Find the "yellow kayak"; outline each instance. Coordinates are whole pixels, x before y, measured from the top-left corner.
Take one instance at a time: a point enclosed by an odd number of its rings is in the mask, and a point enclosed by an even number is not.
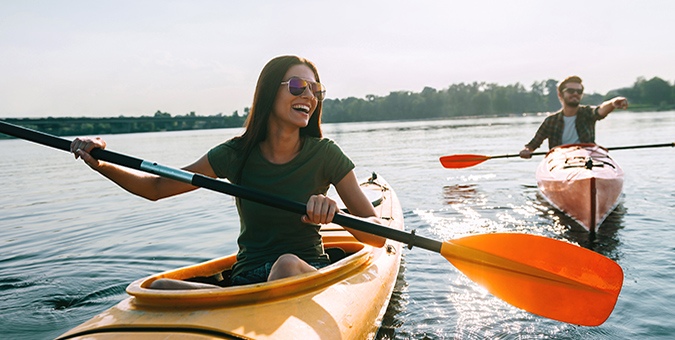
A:
[[[401,258],[401,243],[389,239],[383,248],[375,248],[358,242],[340,226],[331,224],[321,228],[326,251],[330,254],[346,254],[343,258],[315,272],[284,279],[252,285],[192,290],[157,290],[148,288],[152,282],[160,278],[191,280],[221,278],[237,259],[234,254],[202,263],[165,272],[135,281],[127,287],[128,298],[56,339],[257,339],[369,339],[376,335],[396,282]],[[404,225],[401,206],[395,193],[381,177],[361,183],[363,190],[372,201],[379,216],[388,227],[402,230]]]

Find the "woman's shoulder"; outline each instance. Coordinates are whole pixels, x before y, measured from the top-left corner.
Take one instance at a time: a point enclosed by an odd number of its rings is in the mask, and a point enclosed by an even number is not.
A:
[[[243,143],[241,139],[241,138],[236,137],[225,141],[219,144],[212,148],[213,149],[218,149],[222,150],[224,149],[228,150],[239,151],[243,149]]]
[[[243,149],[243,144],[240,139],[235,137],[219,144],[210,149],[208,153],[209,159],[212,160],[216,158],[221,159],[233,159],[239,156]]]
[[[307,136],[309,137],[305,137],[305,146],[312,149],[331,149],[340,150],[340,148],[336,142],[329,138],[323,137],[311,137]]]
[[[322,137],[305,136],[305,142],[308,143],[317,145],[334,144],[335,142],[329,138],[323,137]]]

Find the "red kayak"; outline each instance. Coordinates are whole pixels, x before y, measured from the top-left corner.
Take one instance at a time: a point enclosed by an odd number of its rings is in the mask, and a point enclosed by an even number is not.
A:
[[[572,218],[591,233],[595,232],[605,219],[614,209],[617,205],[622,192],[624,173],[617,163],[610,157],[606,148],[595,144],[566,144],[551,149],[536,170],[536,177],[539,189],[548,202],[556,208]]]

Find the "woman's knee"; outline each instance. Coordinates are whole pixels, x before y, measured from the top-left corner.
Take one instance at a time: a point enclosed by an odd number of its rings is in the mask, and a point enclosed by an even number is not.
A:
[[[295,255],[291,254],[283,254],[276,260],[272,267],[270,275],[268,280],[273,280],[287,277],[301,274],[316,270],[316,269]]]
[[[304,261],[300,259],[300,258],[293,254],[283,254],[275,261],[272,267],[271,271],[274,272],[293,273],[297,271],[301,268]]]
[[[302,260],[297,256],[293,254],[284,254],[280,256],[279,256],[273,265],[278,266],[289,267],[295,266],[304,261]]]

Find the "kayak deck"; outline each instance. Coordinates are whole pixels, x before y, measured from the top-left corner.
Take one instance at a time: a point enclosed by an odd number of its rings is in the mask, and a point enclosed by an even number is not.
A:
[[[236,260],[235,254],[194,265],[172,270],[135,281],[127,287],[129,297],[108,310],[64,334],[57,339],[103,339],[119,337],[145,339],[189,339],[216,338],[235,339],[296,338],[300,336],[306,339],[358,339],[373,338],[376,334],[389,301],[398,273],[401,257],[401,243],[389,240],[383,248],[376,248],[357,242],[355,238],[340,226],[331,224],[322,227],[321,231],[326,249],[338,248],[349,255],[315,272],[274,281],[242,286],[192,290],[157,290],[148,288],[153,281],[162,278],[187,279],[212,276],[228,270]],[[382,178],[362,184],[363,191],[372,191],[367,195],[377,201],[376,212],[387,226],[399,229],[403,229],[403,217],[398,198]]]
[[[607,149],[594,144],[568,144],[551,149],[538,167],[536,173],[537,183],[541,193],[550,204],[570,217],[587,230],[594,233],[597,229],[618,204],[622,192],[623,182],[623,171],[619,166],[609,155]]]

